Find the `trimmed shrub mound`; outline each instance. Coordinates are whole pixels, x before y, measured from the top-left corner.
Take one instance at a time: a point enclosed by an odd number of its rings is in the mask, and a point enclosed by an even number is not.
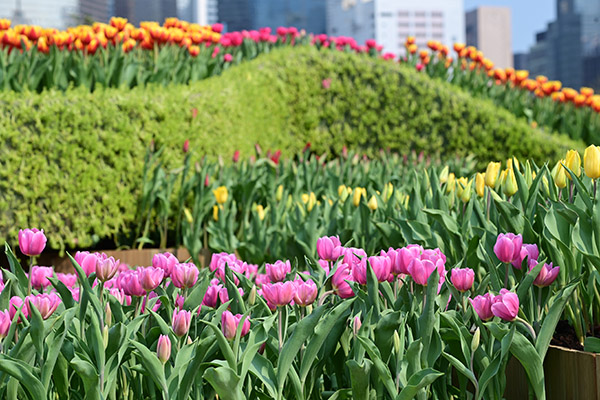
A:
[[[284,156],[300,150],[309,141],[315,151],[337,154],[346,146],[375,155],[382,147],[404,153],[412,150],[462,156],[474,154],[481,164],[514,156],[542,162],[561,158],[567,148],[583,149],[581,143],[533,129],[506,111],[441,82],[433,80],[406,67],[353,54],[321,52],[314,48],[292,48],[280,50],[227,70],[220,76],[186,86],[150,86],[145,88],[100,90],[90,93],[84,89],[35,93],[0,93],[0,135],[3,145],[0,152],[0,240],[16,238],[19,227],[38,227],[46,230],[51,248],[86,247],[128,228],[134,216],[146,148],[153,139],[157,147],[165,147],[166,162],[182,156],[181,147],[187,138],[197,155],[229,157],[238,148],[244,157],[250,155],[256,142],[264,148],[282,149]]]

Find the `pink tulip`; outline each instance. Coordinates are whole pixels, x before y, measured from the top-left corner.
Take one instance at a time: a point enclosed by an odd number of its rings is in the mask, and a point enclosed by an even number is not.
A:
[[[157,288],[160,284],[164,276],[164,270],[160,268],[150,267],[140,267],[137,269],[139,282],[142,287],[146,292],[150,292]]]
[[[266,273],[269,278],[271,282],[280,282],[284,280],[287,274],[291,272],[291,265],[289,260],[283,261],[278,260],[273,264],[268,263],[265,265]]]
[[[376,276],[378,282],[382,282],[386,281],[390,277],[391,269],[391,259],[386,256],[373,256],[368,258],[368,261]]]
[[[146,292],[140,283],[139,274],[138,270],[131,270],[120,273],[117,279],[118,281],[119,288],[122,289],[125,295],[140,297],[146,295]]]
[[[151,299],[158,297],[158,295],[154,292],[149,292],[147,297],[143,297],[142,303],[142,307],[143,313],[145,309],[146,311],[146,303],[148,299],[148,304],[149,304]],[[160,309],[161,305],[160,299],[159,301],[158,299],[154,305],[153,304],[152,311],[156,312]]]
[[[21,309],[21,311],[25,318],[28,318],[28,310],[26,306],[24,306],[24,302],[23,299],[17,296],[13,296],[9,301],[9,306],[8,310],[10,315],[11,320],[12,320],[19,309]],[[20,317],[18,321],[19,323],[20,321]]]
[[[202,301],[202,305],[204,305],[215,308],[216,306],[220,290],[224,287],[219,283],[218,279],[213,279],[208,287],[206,292]]]
[[[68,273],[69,274],[61,273],[57,273],[56,275],[58,280],[64,284],[67,288],[71,288],[75,286],[77,282],[77,275]]]
[[[308,280],[304,282],[300,280],[295,282],[296,286],[294,297],[294,302],[298,305],[303,307],[311,304],[315,301],[318,291],[317,287],[314,281]]]
[[[259,288],[263,286],[263,285],[267,283],[271,283],[271,282],[269,278],[266,274],[257,274],[255,278],[255,283]]]
[[[163,253],[159,253],[154,255],[152,261],[152,265],[153,267],[162,269],[164,272],[164,278],[169,277],[172,270],[175,265],[179,263],[178,259],[172,254],[168,252]]]
[[[332,286],[337,295],[342,298],[346,298],[353,297],[355,294],[350,286],[347,281],[353,281],[351,271],[351,267],[343,263],[338,265],[338,266],[332,277]]]
[[[537,245],[533,244],[523,244],[519,253],[519,255],[516,259],[512,261],[512,264],[515,268],[520,269],[524,260],[527,259],[528,261],[532,260],[536,260],[539,256],[539,251]]]
[[[51,316],[61,302],[60,297],[55,293],[49,293],[51,294],[46,294],[30,295],[25,298],[25,302],[28,310],[28,314],[31,315],[32,306],[35,306],[41,315],[44,320]]]
[[[33,266],[30,272],[30,278],[32,287],[36,288],[41,290],[46,288],[51,285],[50,281],[48,279],[49,277],[53,277],[54,273],[53,268],[49,267]]]
[[[188,331],[190,326],[191,320],[191,312],[184,310],[179,311],[174,309],[172,320],[172,327],[175,335],[179,337],[183,337]]]
[[[362,323],[359,317],[359,315],[357,315],[353,318],[352,323],[353,334],[356,336],[357,335],[362,325]]]
[[[482,296],[481,295],[477,296],[473,299],[469,299],[475,311],[481,320],[486,321],[492,318],[493,314],[491,309],[493,298],[493,294],[487,293]]]
[[[8,310],[3,310],[5,311],[0,312],[0,339],[1,339],[5,338],[8,334],[11,324],[12,319]]]
[[[101,253],[97,255],[96,264],[96,278],[101,281],[104,282],[110,279],[115,275],[118,270],[120,264],[120,260],[116,260],[112,257],[108,257],[105,253]]]
[[[182,263],[174,266],[171,274],[171,278],[175,286],[182,289],[186,289],[194,286],[198,278],[199,271],[197,267],[192,263]]]
[[[80,266],[88,277],[96,271],[96,267],[97,257],[98,253],[94,253],[90,254],[90,253],[86,251],[84,252],[77,252],[74,257],[76,261]]]
[[[321,259],[318,261],[319,266],[324,270],[326,275],[329,275],[330,269],[330,265],[329,261],[328,261]]]
[[[233,315],[231,312],[227,310],[223,312],[221,320],[221,328],[224,336],[229,340],[234,339],[240,322],[243,316],[240,314]],[[246,318],[243,323],[241,333],[241,337],[245,336],[249,332],[250,326],[250,322],[248,318]]]
[[[186,139],[184,142],[182,150],[183,150],[183,153],[187,153],[189,150],[189,146],[190,144],[189,139]]]
[[[322,80],[322,85],[323,89],[329,89],[331,85],[331,78],[327,78]]]
[[[421,71],[423,70],[425,66],[423,65],[425,64],[419,63],[417,64],[416,65],[416,70],[420,72]]]
[[[262,286],[262,292],[263,296],[267,301],[276,306],[283,306],[287,305],[291,302],[294,297],[296,288],[294,282],[289,281],[285,282],[281,282],[266,284]]]
[[[338,236],[333,236],[329,237],[325,236],[318,239],[316,245],[317,249],[317,253],[320,259],[331,261],[336,261],[340,257],[342,249],[340,240]]]
[[[226,62],[230,62],[234,59],[233,58],[231,54],[225,54],[224,57],[224,61]]]
[[[112,288],[108,289],[110,295],[111,295],[116,298],[119,303],[123,305],[130,305],[131,303],[131,299],[130,295],[126,295],[122,289],[116,288]]]
[[[494,246],[494,252],[499,260],[504,263],[511,263],[520,257],[520,254],[522,246],[522,240],[523,240],[521,235],[515,235],[512,233],[503,234],[499,234],[495,245]]]
[[[368,257],[366,253],[363,249],[355,248],[341,248],[341,254],[343,257],[342,263],[346,264],[353,268],[356,265],[361,264],[362,261],[366,262],[365,258]]]
[[[560,271],[560,266],[553,267],[552,263],[549,264],[545,263],[540,272],[534,281],[533,284],[539,287],[545,287],[551,285],[556,279]],[[534,268],[537,264],[537,260],[531,260],[529,267],[530,270]]]
[[[411,262],[408,267],[408,271],[410,275],[417,284],[418,284],[426,287],[428,279],[432,272],[437,270],[436,264],[431,261],[427,259],[423,260],[418,259],[414,258]]]
[[[221,304],[223,304],[229,301],[229,296],[228,292],[226,288],[221,288],[218,293],[218,297]],[[239,288],[237,289],[240,294],[240,296],[243,296],[244,294],[243,289],[241,288]]]
[[[465,292],[471,289],[473,285],[474,281],[474,272],[471,268],[459,269],[455,268],[451,270],[451,280],[453,285],[461,292]]]
[[[492,312],[495,316],[499,317],[504,320],[509,321],[513,321],[517,316],[519,309],[519,300],[517,294],[509,291],[506,289],[501,289],[500,294],[494,297],[491,308]]]
[[[19,246],[22,253],[28,256],[36,256],[42,253],[45,247],[47,240],[43,230],[39,230],[34,228],[30,229],[19,230],[18,236]]]
[[[160,335],[157,346],[157,356],[160,361],[164,364],[169,360],[171,353],[171,341],[167,335]]]
[[[175,307],[181,309],[182,309],[185,302],[185,298],[182,295],[178,294],[175,301]]]

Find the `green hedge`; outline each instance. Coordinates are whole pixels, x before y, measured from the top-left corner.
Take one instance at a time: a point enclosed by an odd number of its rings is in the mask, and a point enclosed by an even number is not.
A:
[[[373,154],[383,147],[405,153],[411,149],[454,155],[474,154],[482,162],[504,159],[510,155],[542,161],[562,157],[566,148],[583,146],[558,135],[544,134],[488,102],[473,98],[449,85],[435,81],[406,67],[361,56],[336,52],[320,52],[314,48],[291,48],[277,51],[225,71],[223,75],[187,86],[152,86],[144,88],[99,90],[93,93],[83,89],[34,93],[0,93],[0,240],[8,238],[14,243],[19,227],[45,228],[51,248],[86,247],[128,228],[134,216],[145,150],[153,138],[157,146],[167,146],[165,157],[172,163],[181,157],[181,146],[187,137],[197,155],[229,157],[238,148],[244,157],[252,154],[254,143],[259,142],[263,148],[282,149],[285,155],[300,150],[309,140],[317,152],[339,153],[344,145]],[[323,88],[322,79],[331,79],[330,89]],[[194,108],[198,110],[196,118],[192,118]]]

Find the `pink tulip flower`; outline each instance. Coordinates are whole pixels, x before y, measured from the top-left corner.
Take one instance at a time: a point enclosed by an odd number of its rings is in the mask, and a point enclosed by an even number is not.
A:
[[[191,312],[184,310],[174,310],[172,320],[172,327],[175,335],[179,337],[183,337],[188,331],[190,326],[191,320]]]
[[[163,253],[159,253],[154,255],[152,261],[152,265],[153,267],[162,269],[164,272],[164,278],[169,277],[172,270],[175,265],[179,263],[178,259],[172,254],[168,252]]]
[[[391,269],[391,259],[386,256],[373,256],[368,258],[368,261],[376,276],[378,282],[382,282],[386,281],[390,277]]]
[[[519,300],[517,294],[506,289],[501,289],[500,294],[494,297],[491,308],[493,314],[498,317],[506,321],[513,321],[517,316],[519,309]]]
[[[453,285],[461,292],[465,292],[471,289],[473,285],[474,281],[474,271],[469,268],[459,269],[455,268],[451,270],[451,280]]]
[[[347,281],[353,281],[352,276],[351,267],[343,263],[338,265],[338,266],[332,277],[332,286],[335,292],[338,296],[342,298],[346,298],[353,297],[355,294],[350,286]]]
[[[7,336],[10,329],[12,319],[10,316],[10,312],[7,310],[5,310],[0,312],[0,339],[2,339],[6,337]]]
[[[477,296],[473,299],[469,299],[475,311],[479,317],[482,321],[486,321],[492,318],[493,314],[491,308],[493,299],[493,295],[489,293],[485,293],[487,294]]]
[[[138,270],[131,270],[120,273],[117,279],[118,281],[119,288],[122,289],[125,295],[140,297],[146,295],[146,292],[140,283],[139,274]]]
[[[9,306],[8,310],[10,315],[11,320],[12,320],[19,309],[21,309],[21,311],[25,318],[28,318],[28,311],[27,306],[24,306],[24,302],[23,299],[17,296],[13,296],[9,301]],[[17,321],[20,322],[20,319]]]
[[[330,266],[329,261],[328,261],[321,259],[318,261],[319,266],[324,270],[326,275],[329,275],[330,270]]]
[[[164,364],[169,360],[171,353],[171,341],[167,335],[160,335],[157,346],[157,356],[160,361]]]
[[[182,289],[186,289],[194,286],[198,278],[199,271],[197,267],[192,263],[182,263],[174,266],[171,274],[171,278],[175,286]]]
[[[495,245],[494,246],[494,252],[499,260],[504,263],[511,263],[519,258],[520,256],[523,240],[521,235],[515,235],[512,233],[503,234],[499,234]]]
[[[556,279],[560,271],[560,266],[553,267],[552,263],[549,264],[545,263],[540,272],[534,281],[533,284],[538,287],[546,287],[552,284]],[[534,268],[537,264],[537,260],[531,260],[529,267],[530,270]]]
[[[342,249],[340,240],[338,236],[333,236],[329,237],[325,236],[318,239],[316,245],[319,258],[328,261],[336,261],[340,257]]]
[[[263,285],[267,283],[271,283],[270,279],[269,278],[266,274],[257,274],[255,278],[255,283],[259,288]]]
[[[524,260],[527,259],[529,264],[529,260],[536,260],[539,256],[539,252],[538,248],[536,244],[523,244],[520,250],[519,255],[516,259],[512,261],[512,264],[515,268],[520,269]]]
[[[266,263],[265,265],[266,273],[269,278],[271,282],[282,282],[285,278],[287,274],[291,272],[291,265],[289,260],[283,261],[278,260],[273,264]]]
[[[56,275],[58,280],[64,284],[67,288],[71,288],[75,286],[77,282],[77,275],[68,273],[67,274],[63,273],[57,273]]]
[[[139,282],[142,287],[146,292],[150,292],[157,288],[160,284],[164,276],[164,270],[160,268],[152,267],[140,267],[137,269]]]
[[[116,260],[112,257],[108,257],[105,253],[101,253],[97,255],[96,264],[96,278],[101,281],[104,282],[112,278],[117,272],[120,264],[120,260]]]
[[[45,247],[47,240],[43,230],[39,230],[34,228],[30,229],[19,230],[18,236],[19,246],[22,253],[28,256],[36,256],[42,253]]]
[[[291,302],[294,297],[296,289],[294,282],[289,281],[285,282],[280,282],[267,284],[263,285],[262,290],[263,297],[272,304],[276,306],[283,306],[287,305]]]
[[[25,303],[27,307],[29,316],[32,312],[32,306],[35,306],[41,315],[44,320],[51,316],[61,302],[60,297],[55,293],[49,293],[51,294],[46,294],[30,295],[25,298]]]
[[[146,309],[146,303],[148,299],[148,304],[150,304],[150,300],[159,296],[154,292],[149,292],[147,297],[143,297],[142,303],[142,307],[143,313]],[[153,304],[152,311],[156,312],[160,309],[161,305],[160,299],[159,301],[158,299],[154,305]]]
[[[304,282],[300,280],[295,282],[296,288],[294,296],[294,303],[300,306],[306,306],[312,304],[315,300],[318,293],[318,290],[315,282],[310,279]]]
[[[432,272],[437,271],[437,267],[435,263],[427,259],[421,260],[416,258],[411,261],[408,267],[408,271],[410,275],[417,284],[424,286],[426,287],[428,279]]]
[[[243,316],[240,314],[233,315],[231,312],[227,310],[223,312],[221,320],[221,328],[224,336],[229,340],[234,339],[240,322]],[[243,325],[242,323],[241,337],[245,336],[249,331],[250,327],[250,323],[249,318],[245,318]]]
[[[83,270],[85,274],[89,277],[93,273],[96,271],[96,267],[97,255],[99,253],[90,253],[85,251],[83,252],[77,252],[74,257],[76,261]]]
[[[51,285],[50,281],[47,279],[54,276],[54,272],[52,267],[32,266],[30,273],[30,278],[32,287],[41,290],[46,288]]]

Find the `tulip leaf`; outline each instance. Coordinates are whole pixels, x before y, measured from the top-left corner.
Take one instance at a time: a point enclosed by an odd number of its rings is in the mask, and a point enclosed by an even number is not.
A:
[[[75,303],[72,292],[67,288],[65,284],[57,279],[58,278],[49,277],[47,278],[59,294],[63,304],[68,309],[73,307]]]
[[[541,260],[543,261],[537,263],[535,267],[529,271],[517,286],[517,293],[520,303],[523,304],[530,294],[532,284],[539,274],[545,263],[545,260]],[[526,266],[522,266],[522,268],[526,268]],[[526,260],[529,261],[529,259]]]
[[[249,370],[255,376],[260,380],[267,390],[272,399],[277,397],[277,390],[275,382],[277,378],[276,379],[276,374],[270,361],[261,355],[257,355],[253,360]]]
[[[366,359],[360,364],[354,360],[351,359],[346,362],[347,367],[350,372],[350,378],[352,389],[352,398],[358,400],[369,400],[369,390],[370,372],[372,364],[370,360]]]
[[[228,341],[223,334],[221,330],[214,323],[206,321],[200,321],[210,327],[213,331],[215,335],[217,342],[222,353],[229,366],[233,370],[237,370],[237,363],[234,354]]]
[[[245,398],[239,387],[239,378],[236,374],[235,371],[227,367],[219,367],[215,368],[208,368],[204,373],[203,377],[213,387],[220,399],[227,400],[241,400]]]
[[[16,379],[24,388],[29,398],[34,400],[47,398],[47,393],[39,379],[32,374],[32,366],[22,361],[0,353],[0,370]]]
[[[156,354],[151,352],[146,346],[132,339],[130,343],[135,347],[143,362],[143,368],[141,372],[151,377],[158,388],[162,390],[165,395],[169,398],[168,389],[165,377],[163,366]]]
[[[417,372],[410,377],[406,386],[402,389],[400,393],[396,398],[398,400],[409,400],[415,398],[420,390],[425,388],[430,385],[436,380],[444,374],[435,370],[431,368],[427,368]]]
[[[11,248],[7,242],[5,245],[5,253],[8,260],[11,272],[15,275],[18,281],[19,285],[14,287],[15,292],[21,297],[24,297],[22,293],[27,293],[28,286],[29,284],[29,280],[24,271],[20,263],[14,254]]]
[[[418,332],[423,344],[423,351],[422,355],[423,361],[426,361],[432,341],[433,330],[435,329],[436,320],[435,315],[435,301],[438,289],[439,275],[436,268],[430,275],[427,281],[426,294],[423,300],[425,304],[422,314],[419,318],[418,323]]]
[[[443,357],[447,359],[458,371],[466,377],[477,387],[477,380],[475,376],[472,371],[467,368],[462,362],[450,354],[446,353],[447,352],[442,352]]]
[[[397,393],[395,385],[391,375],[390,371],[386,365],[382,360],[381,355],[379,351],[373,342],[369,339],[360,335],[355,336],[368,354],[373,364],[376,371],[376,375],[385,387],[391,397],[394,398]]]

